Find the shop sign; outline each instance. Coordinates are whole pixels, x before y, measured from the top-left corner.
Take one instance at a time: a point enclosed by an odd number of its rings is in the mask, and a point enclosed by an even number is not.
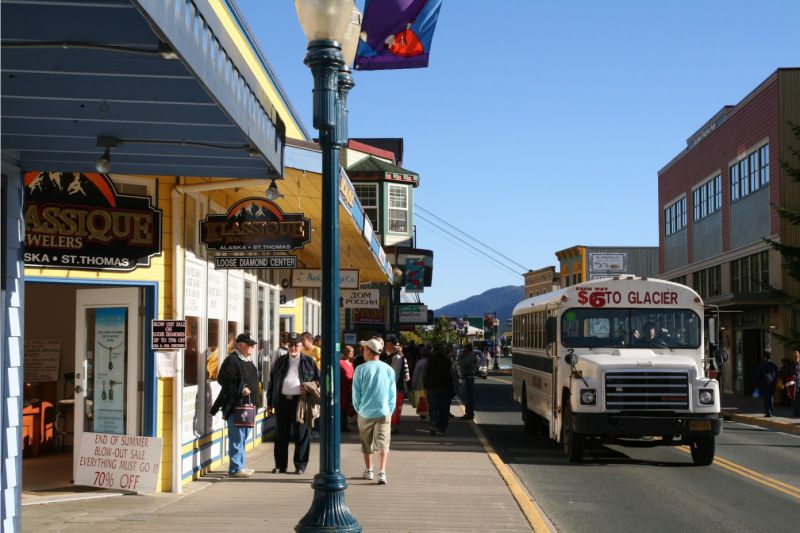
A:
[[[162,439],[150,437],[84,432],[81,437],[79,453],[75,470],[75,484],[100,488],[142,492],[155,492],[160,473],[162,448]]]
[[[301,248],[310,241],[310,219],[304,218],[302,213],[284,213],[277,204],[264,198],[250,197],[240,200],[230,207],[226,214],[218,215],[209,215],[200,222],[200,240],[210,249],[221,251],[275,251]]]
[[[340,199],[351,212],[354,205],[356,194],[353,186],[345,173],[341,171],[340,176],[339,189]]]
[[[625,272],[626,253],[589,253],[590,271],[597,273],[601,272],[616,273],[621,273]]]
[[[427,306],[423,304],[400,304],[399,309],[399,323],[404,324],[427,324],[428,318]]]
[[[162,213],[151,205],[151,198],[118,194],[109,177],[105,174],[89,173],[29,172],[24,174],[25,196],[25,248],[24,259],[26,266],[64,269],[129,271],[150,265],[151,258],[161,254]]]
[[[322,271],[319,269],[294,269],[292,275],[291,286],[297,288],[322,288]],[[340,269],[340,289],[355,289],[359,288],[359,270],[354,270]]]
[[[26,383],[56,382],[59,378],[59,370],[61,351],[61,340],[43,340],[25,339],[25,350],[24,379]]]
[[[214,264],[216,269],[292,269],[296,268],[297,262],[297,257],[293,255],[283,255],[279,256],[218,256],[214,258]]]
[[[152,320],[152,332],[151,336],[152,342],[152,349],[156,351],[161,350],[165,350],[186,349],[186,320]]]
[[[341,291],[341,307],[348,309],[355,309],[359,308],[366,309],[377,309],[380,305],[380,293],[379,289],[357,289],[353,290],[349,290]]]
[[[352,319],[353,323],[368,324],[384,324],[387,322],[386,317],[386,312],[387,300],[384,296],[380,301],[379,307],[376,309],[352,309]]]

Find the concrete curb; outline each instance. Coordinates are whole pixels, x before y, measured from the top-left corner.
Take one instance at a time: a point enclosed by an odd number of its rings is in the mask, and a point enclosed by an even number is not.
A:
[[[800,435],[800,423],[796,424],[791,424],[783,422],[767,419],[759,415],[750,415],[730,413],[723,413],[724,418],[736,422],[753,425],[773,430]]]

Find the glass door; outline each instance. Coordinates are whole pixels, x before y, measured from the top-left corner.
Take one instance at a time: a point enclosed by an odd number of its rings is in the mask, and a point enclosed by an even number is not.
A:
[[[85,289],[76,291],[75,391],[74,465],[80,452],[80,443],[83,432],[136,435],[140,434],[140,400],[138,389],[141,355],[141,344],[142,322],[140,316],[140,290],[136,288],[116,288],[112,289]]]

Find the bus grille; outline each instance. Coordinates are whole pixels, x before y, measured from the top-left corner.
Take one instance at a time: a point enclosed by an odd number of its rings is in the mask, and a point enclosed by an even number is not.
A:
[[[634,411],[650,411],[657,410],[672,411],[689,409],[689,397],[688,376],[687,372],[624,371],[626,372],[610,372],[605,374],[605,398],[607,410]]]

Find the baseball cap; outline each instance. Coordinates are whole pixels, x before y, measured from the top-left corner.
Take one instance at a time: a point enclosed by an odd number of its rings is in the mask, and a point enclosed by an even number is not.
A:
[[[288,341],[289,344],[300,344],[302,343],[302,339],[300,334],[293,332],[289,334]]]
[[[245,343],[252,346],[253,345],[257,344],[257,341],[253,339],[251,335],[249,333],[245,332],[240,334],[236,337],[236,343]]]
[[[360,346],[365,346],[374,352],[379,354],[383,350],[384,346],[383,340],[379,338],[375,338],[365,341],[360,341]]]

